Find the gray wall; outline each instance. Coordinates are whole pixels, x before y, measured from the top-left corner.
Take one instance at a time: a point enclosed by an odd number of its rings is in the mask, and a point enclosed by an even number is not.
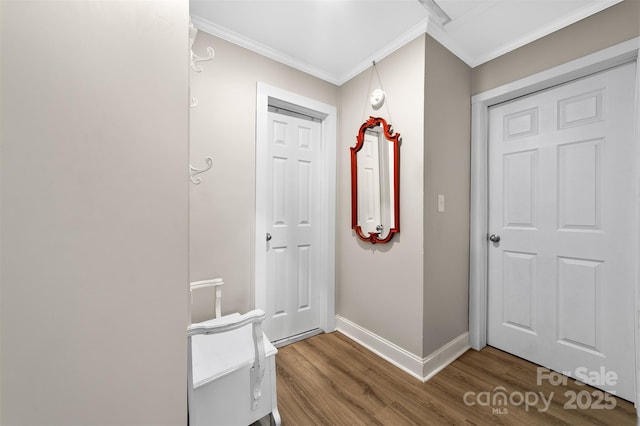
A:
[[[472,82],[472,93],[476,94],[578,58],[640,35],[640,0],[624,0],[624,1],[576,23],[477,67],[473,69]]]
[[[426,36],[424,131],[425,135],[424,164],[424,316],[423,356],[428,355],[468,330],[468,297],[470,194],[470,122],[471,68],[430,37]],[[437,194],[443,194],[445,198],[445,212],[437,212]]]
[[[203,56],[207,46],[215,48],[215,58],[210,62],[205,62],[201,73],[191,72],[191,96],[199,98],[199,105],[191,109],[190,140],[190,156],[193,166],[202,167],[205,155],[213,157],[213,170],[201,175],[202,184],[190,186],[190,259],[191,281],[220,277],[224,278],[222,312],[244,312],[254,307],[255,165],[256,85],[258,81],[332,105],[337,105],[338,99],[336,86],[200,31],[193,46],[195,52]],[[211,316],[213,296],[202,289],[194,298],[193,319],[197,321]]]
[[[1,51],[0,216],[0,287],[1,425],[88,425],[174,425],[186,423],[186,329],[188,317],[188,106],[188,3],[183,1],[139,2],[2,1],[0,29]]]
[[[338,314],[417,355],[422,353],[423,254],[423,226],[424,84],[425,38],[424,34],[379,62],[377,67],[387,97],[386,106],[375,112],[368,102],[370,91],[379,86],[375,77],[370,90],[371,68],[341,86],[339,90],[340,100],[338,110],[339,120],[337,194],[336,310]],[[387,245],[373,245],[360,241],[351,229],[350,147],[354,146],[359,126],[371,115],[385,117],[402,137],[400,179],[400,202],[401,230]]]
[[[199,98],[200,104],[191,111],[191,161],[198,166],[207,154],[214,157],[214,169],[204,176],[201,186],[191,186],[191,271],[193,280],[222,276],[225,280],[223,311],[246,310],[253,307],[253,268],[255,172],[255,82],[261,81],[338,107],[336,271],[336,309],[337,313],[419,356],[427,355],[468,330],[468,250],[470,155],[470,96],[638,35],[638,0],[627,0],[620,4],[524,47],[472,70],[429,36],[422,36],[378,63],[378,69],[387,93],[392,122],[404,140],[401,150],[401,233],[388,245],[374,247],[360,242],[350,229],[350,170],[349,147],[353,146],[358,126],[370,115],[387,115],[387,110],[373,111],[367,104],[370,69],[337,87],[214,37],[200,33],[194,49],[202,53],[209,44],[217,50],[215,60],[205,64],[203,74],[192,74],[192,95]],[[205,296],[196,309],[194,319],[206,318],[207,300]],[[436,212],[437,194],[445,194],[446,212]]]
[[[387,106],[375,112],[368,103],[371,68],[339,87],[334,86],[200,31],[194,49],[202,54],[208,45],[214,47],[216,55],[200,74],[192,72],[191,95],[198,97],[199,105],[191,110],[191,162],[198,166],[208,154],[214,158],[214,169],[203,176],[202,184],[191,187],[191,280],[220,276],[225,279],[223,311],[243,311],[253,307],[253,268],[255,173],[255,83],[261,81],[338,107],[336,271],[336,313],[421,357],[466,331],[467,321],[469,190],[469,123],[470,69],[429,37],[422,36],[376,64],[387,95]],[[359,125],[370,115],[388,117],[395,129],[402,134],[401,161],[401,231],[390,244],[374,246],[360,242],[351,229],[350,154]],[[194,298],[194,321],[210,317],[212,295],[202,293]],[[448,207],[445,213],[435,213],[436,194],[445,192]],[[436,320],[442,312],[447,321]],[[375,79],[371,90],[379,85]]]
[[[391,245],[372,247],[359,242],[352,233],[350,219],[350,178],[349,147],[353,146],[357,130],[364,119],[377,113],[370,108],[362,111],[368,96],[369,70],[339,88],[337,87],[200,31],[193,50],[202,55],[208,45],[216,50],[214,61],[204,63],[203,73],[192,73],[191,94],[199,99],[199,105],[191,110],[191,162],[198,167],[206,155],[214,158],[213,170],[202,175],[203,183],[191,187],[191,280],[198,280],[217,276],[224,277],[223,312],[244,311],[253,308],[255,192],[255,118],[256,82],[260,81],[338,107],[338,153],[336,279],[336,312],[417,354],[422,350],[422,278],[423,139],[424,35],[377,65],[388,96],[394,125],[402,135],[402,232]],[[212,295],[202,292],[194,298],[193,319],[200,320],[210,316]]]
[[[187,13],[187,2],[3,2],[0,8],[0,92],[2,107],[0,114],[0,393],[0,424],[185,424],[186,358],[184,331],[188,320],[187,195],[191,189],[191,280],[220,276],[226,278],[226,310],[246,310],[253,306],[253,274],[255,81],[259,80],[339,107],[337,247],[337,312],[415,354],[427,355],[465,330],[468,205],[468,89],[469,70],[427,36],[420,37],[379,63],[379,71],[388,94],[393,124],[405,139],[402,149],[402,232],[391,245],[374,247],[359,243],[350,230],[348,149],[362,120],[369,76],[367,71],[339,88],[210,36],[199,34],[196,51],[212,44],[217,57],[192,79],[192,95],[199,97],[200,106],[191,110],[191,162],[198,166],[206,154],[214,157],[214,168],[198,187],[187,185]],[[472,70],[472,93],[477,93],[640,35],[640,2],[627,1]],[[447,212],[435,213],[435,194],[445,193]]]

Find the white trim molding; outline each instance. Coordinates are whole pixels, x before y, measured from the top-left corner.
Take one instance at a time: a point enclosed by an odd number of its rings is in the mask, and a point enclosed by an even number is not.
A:
[[[261,55],[338,86],[343,84],[370,67],[373,61],[379,61],[425,33],[430,22],[429,18],[424,19],[408,29],[398,37],[374,52],[368,57],[343,74],[333,74],[315,66],[270,47],[197,16],[191,16],[193,24],[198,29]]]
[[[488,208],[488,123],[489,107],[522,96],[557,85],[562,84],[628,62],[637,61],[640,48],[640,36],[578,59],[482,93],[472,96],[471,180],[470,262],[469,317],[469,341],[472,348],[479,350],[486,346],[487,324],[487,288],[488,266],[487,262]],[[638,115],[640,111],[640,75],[637,71],[636,92],[636,159],[634,167],[635,219],[636,227],[633,231],[635,238],[634,269],[635,273],[634,284],[636,299],[636,317],[634,326],[636,339],[636,404],[639,400],[640,380],[640,227],[640,150],[640,125]]]
[[[386,45],[377,50],[365,59],[345,73],[337,76],[336,81],[328,81],[339,86],[340,86],[364,71],[370,68],[373,61],[378,62],[427,32],[427,30],[432,24],[431,19],[425,18],[410,28],[398,37]]]
[[[422,358],[404,349],[382,337],[339,315],[336,315],[336,330],[412,376],[423,382],[427,381],[464,353],[470,348],[468,341],[468,332],[464,333],[446,344],[426,357]]]
[[[623,0],[603,0],[590,7],[581,10],[557,20],[551,21],[534,31],[517,38],[510,38],[505,42],[498,45],[492,49],[474,54],[461,44],[461,38],[454,35],[456,31],[447,25],[459,26],[469,19],[473,19],[473,14],[460,17],[442,24],[433,21],[427,28],[427,33],[472,68],[476,67],[534,41],[542,38],[560,29],[564,28],[614,5]],[[484,6],[475,11],[482,10],[492,6],[491,2],[485,2]]]
[[[267,297],[266,292],[266,253],[264,244],[266,208],[266,181],[259,178],[264,175],[264,163],[258,160],[266,157],[268,124],[268,107],[271,102],[286,105],[293,111],[300,112],[322,120],[322,127],[321,204],[322,208],[320,228],[321,242],[320,309],[321,315],[320,326],[324,332],[335,331],[335,245],[336,207],[336,154],[337,132],[337,107],[327,104],[259,82],[257,82],[256,113],[256,190],[255,243],[255,307],[265,310]]]
[[[327,72],[302,61],[271,47],[265,45],[247,37],[229,30],[228,29],[197,16],[192,16],[191,18],[194,26],[198,29],[209,34],[220,38],[224,40],[242,47],[280,63],[290,66],[303,72],[337,85],[336,77]]]
[[[427,381],[470,349],[469,340],[469,333],[465,332],[459,336],[444,345],[423,359],[422,363],[423,367],[422,371],[423,377],[423,382]]]

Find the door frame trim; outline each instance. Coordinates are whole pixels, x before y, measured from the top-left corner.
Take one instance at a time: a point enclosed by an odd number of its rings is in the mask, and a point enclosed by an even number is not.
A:
[[[266,217],[266,181],[259,178],[265,174],[265,160],[267,151],[268,109],[270,102],[286,105],[289,109],[321,119],[322,132],[321,139],[322,148],[321,183],[321,205],[320,244],[322,255],[320,269],[320,304],[321,316],[320,327],[326,332],[335,331],[335,234],[336,212],[336,154],[337,132],[337,107],[327,104],[257,81],[256,114],[256,164],[255,225],[254,281],[255,285],[254,300],[255,308],[264,309],[266,305],[266,254],[264,240],[266,231],[264,218]]]
[[[488,229],[488,129],[489,107],[502,102],[526,95],[631,61],[636,61],[636,118],[634,176],[635,209],[634,214],[634,267],[635,319],[634,323],[636,374],[636,404],[640,403],[639,393],[640,387],[640,337],[639,333],[640,289],[640,216],[640,120],[637,115],[640,110],[640,65],[638,61],[640,46],[640,36],[583,57],[476,95],[472,97],[471,178],[470,261],[469,304],[469,342],[471,347],[479,350],[487,345],[488,245],[487,241]]]

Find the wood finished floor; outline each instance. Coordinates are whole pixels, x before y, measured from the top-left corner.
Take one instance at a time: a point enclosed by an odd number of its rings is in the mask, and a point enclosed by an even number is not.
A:
[[[276,358],[278,404],[283,426],[314,425],[487,425],[563,425],[636,425],[635,409],[632,403],[616,397],[614,409],[565,409],[564,405],[571,402],[564,392],[595,392],[594,402],[600,392],[587,386],[575,384],[571,379],[565,386],[553,386],[546,380],[538,386],[536,365],[491,347],[479,351],[469,350],[426,383],[421,382],[339,333],[320,335],[280,348]],[[505,387],[506,394],[513,398],[514,404],[487,406],[468,406],[463,400],[468,391],[467,401],[477,401],[475,397],[481,392],[498,392],[497,386]],[[552,399],[545,412],[541,398],[527,410],[524,404],[519,406],[519,395],[528,395],[534,403],[533,393]],[[588,402],[585,394],[581,403]],[[500,413],[491,411],[501,409]]]

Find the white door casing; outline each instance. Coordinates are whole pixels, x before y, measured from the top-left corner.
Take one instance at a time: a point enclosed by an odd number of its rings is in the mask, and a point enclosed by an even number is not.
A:
[[[631,235],[633,208],[633,181],[634,93],[635,61],[541,92],[492,107],[489,114],[489,232],[500,236],[500,240],[489,245],[488,343],[494,346],[539,364],[575,377],[585,372],[598,372],[602,366],[618,378],[595,386],[634,401],[634,368],[633,239]]]
[[[470,347],[479,350],[486,346],[487,326],[487,298],[488,212],[488,119],[490,106],[526,95],[628,62],[637,60],[640,47],[640,38],[635,38],[581,58],[479,94],[472,97],[471,187],[470,252],[469,336]],[[634,334],[636,342],[635,352],[636,366],[635,378],[637,384],[640,379],[640,372],[638,323],[640,304],[640,196],[640,121],[638,117],[640,94],[640,72],[636,71],[635,104],[636,128],[633,177],[634,191],[634,226],[631,232],[634,239],[633,249],[635,308]],[[636,396],[640,387],[636,384]]]
[[[268,176],[273,176],[269,163],[269,105],[277,106],[292,111],[320,119],[320,143],[319,163],[315,169],[318,173],[319,201],[312,212],[317,215],[317,246],[312,258],[317,262],[316,278],[319,316],[317,325],[325,332],[333,331],[335,327],[335,195],[336,153],[336,122],[337,112],[335,107],[277,88],[258,82],[257,87],[256,131],[256,211],[255,234],[255,307],[269,312],[269,305],[274,306],[271,292],[268,286],[269,269],[268,264],[268,245],[265,237],[268,232],[272,234],[272,242],[277,243],[276,234],[269,232],[269,218],[273,216]],[[278,340],[267,332],[268,337],[272,340]],[[267,319],[264,329],[268,330],[269,324]]]

